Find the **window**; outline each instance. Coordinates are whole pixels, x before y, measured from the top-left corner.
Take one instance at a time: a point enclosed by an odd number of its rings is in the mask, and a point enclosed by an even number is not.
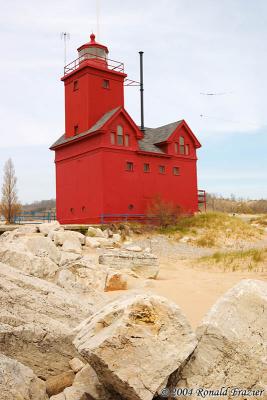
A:
[[[126,171],[131,171],[132,173],[133,169],[133,162],[126,162]]]
[[[102,87],[106,89],[109,89],[110,88],[110,84],[109,80],[104,79],[102,83]]]
[[[159,172],[162,174],[166,173],[165,172],[165,166],[161,165],[159,167]]]
[[[117,144],[119,145],[123,145],[123,130],[122,126],[118,125],[117,128]]]
[[[188,155],[189,155],[190,151],[189,146],[190,145],[186,144],[185,149],[185,154]]]
[[[144,172],[150,172],[150,164],[146,163],[144,163]]]
[[[79,129],[78,125],[75,125],[74,128],[74,135],[77,135],[78,133],[78,129]]]
[[[177,153],[178,155],[179,150],[178,152],[179,148],[178,143],[173,144],[175,145],[175,153]]]
[[[125,146],[129,146],[129,136],[130,135],[126,134],[124,140],[124,142]]]
[[[73,83],[73,91],[75,91],[79,89],[78,79],[77,81],[76,79]]]
[[[113,132],[111,132],[110,139],[112,145],[115,145],[115,133]]]
[[[184,138],[185,137],[181,136],[180,135],[179,140],[180,154],[185,154],[185,147]]]
[[[176,176],[180,175],[180,168],[178,167],[173,167],[173,175],[177,175]]]

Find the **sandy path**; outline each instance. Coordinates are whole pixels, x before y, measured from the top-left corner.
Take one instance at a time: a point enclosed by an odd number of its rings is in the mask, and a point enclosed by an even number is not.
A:
[[[242,279],[258,279],[267,280],[267,273],[239,272],[222,272],[206,270],[200,270],[190,266],[185,262],[178,261],[174,264],[162,263],[160,273],[157,280],[153,281],[152,286],[148,289],[173,301],[181,307],[194,329],[217,299]]]
[[[160,272],[157,280],[146,280],[129,278],[129,290],[141,289],[161,295],[173,301],[180,306],[193,328],[197,327],[202,319],[219,297],[236,284],[243,279],[256,279],[267,280],[267,272],[262,273],[258,272],[240,271],[232,272],[227,270],[226,272],[213,269],[201,264],[201,267],[193,266],[191,262],[199,257],[212,254],[219,249],[214,249],[198,248],[186,243],[177,242],[162,235],[155,235],[151,237],[137,237],[132,241],[143,248],[150,247],[153,253],[159,257],[160,265]],[[267,232],[262,239],[256,242],[248,243],[248,247],[261,248],[266,247],[267,241]],[[116,297],[124,291],[117,291],[115,292],[107,292],[110,297]]]

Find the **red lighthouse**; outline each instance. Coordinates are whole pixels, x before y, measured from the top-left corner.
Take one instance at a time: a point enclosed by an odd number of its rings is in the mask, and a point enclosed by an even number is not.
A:
[[[117,220],[123,215],[145,215],[152,199],[159,195],[167,201],[180,205],[185,212],[192,213],[198,210],[198,199],[196,161],[196,149],[200,147],[200,143],[183,119],[158,128],[146,128],[142,132],[124,108],[124,85],[126,76],[123,63],[108,59],[108,48],[96,42],[92,33],[90,42],[78,47],[78,58],[65,67],[62,79],[65,86],[65,132],[50,148],[55,151],[56,177],[56,195],[57,217],[60,223],[98,223],[112,215]]]

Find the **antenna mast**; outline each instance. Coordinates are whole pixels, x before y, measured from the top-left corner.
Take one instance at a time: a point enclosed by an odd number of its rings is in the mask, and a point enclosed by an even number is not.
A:
[[[96,17],[97,21],[95,22],[97,22],[96,33],[97,40],[101,39],[100,38],[100,0],[96,0]]]
[[[67,40],[71,39],[70,38],[70,33],[66,32],[61,32],[60,37],[61,35],[61,41],[63,38],[64,42],[64,65],[66,65],[67,53]]]

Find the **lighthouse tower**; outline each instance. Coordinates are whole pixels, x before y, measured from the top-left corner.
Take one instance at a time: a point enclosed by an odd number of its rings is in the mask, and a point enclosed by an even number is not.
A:
[[[127,75],[123,73],[123,64],[117,63],[109,64],[107,47],[96,42],[94,33],[90,37],[90,42],[83,45],[78,48],[78,58],[74,61],[65,67],[65,75],[62,79],[65,86],[65,133],[67,138],[82,133],[89,129],[107,112],[117,107],[124,107],[124,97],[123,86],[124,80]]]
[[[124,108],[124,87],[127,81],[123,63],[108,59],[108,47],[97,42],[94,34],[91,34],[89,41],[78,48],[78,58],[64,67],[64,76],[60,79],[64,82],[65,94],[65,132],[50,148],[55,151],[56,177],[56,198],[57,218],[60,223],[70,224],[75,223],[80,224],[97,223],[139,218],[144,219],[151,203],[156,196],[161,196],[163,200],[179,205],[184,212],[192,213],[198,210],[198,199],[196,165],[196,149],[201,145],[184,120],[180,120],[157,128],[147,128],[143,131],[135,123]],[[168,99],[163,99],[166,105]]]

